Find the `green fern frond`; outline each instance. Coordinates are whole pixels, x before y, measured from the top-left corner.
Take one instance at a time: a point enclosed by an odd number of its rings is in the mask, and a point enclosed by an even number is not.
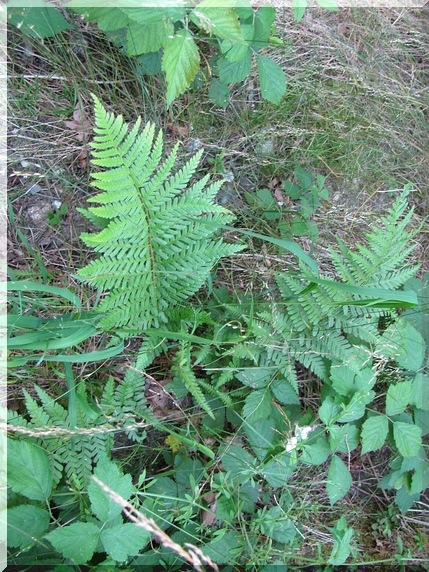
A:
[[[214,183],[207,187],[208,176],[188,186],[198,166],[202,151],[190,159],[174,174],[178,144],[161,165],[163,146],[161,131],[155,139],[155,127],[149,124],[140,132],[140,118],[130,131],[121,116],[115,117],[104,109],[98,99],[94,97],[96,127],[92,155],[92,163],[107,170],[92,174],[94,186],[102,192],[89,200],[102,206],[88,208],[91,215],[109,220],[107,227],[97,234],[82,233],[83,241],[99,253],[99,258],[79,271],[79,277],[88,284],[96,286],[100,292],[107,293],[99,307],[99,311],[105,314],[100,326],[106,331],[126,328],[125,335],[138,334],[151,327],[156,327],[168,321],[168,309],[184,302],[202,286],[214,264],[221,258],[241,250],[243,246],[224,243],[222,239],[213,240],[214,235],[234,218],[230,212],[213,201],[222,183]]]

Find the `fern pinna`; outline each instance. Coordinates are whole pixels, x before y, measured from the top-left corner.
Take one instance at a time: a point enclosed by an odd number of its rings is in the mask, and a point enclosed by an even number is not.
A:
[[[202,150],[191,158],[174,173],[179,143],[162,163],[163,141],[161,131],[155,138],[155,126],[149,123],[140,131],[141,121],[140,117],[130,131],[122,116],[116,117],[105,110],[95,96],[95,136],[92,144],[92,163],[106,170],[92,174],[94,186],[102,192],[88,200],[102,205],[83,211],[91,221],[105,221],[106,225],[99,233],[84,233],[81,237],[87,246],[94,248],[101,255],[77,273],[83,281],[97,287],[100,292],[107,293],[98,310],[104,313],[101,327],[106,331],[122,329],[123,335],[130,336],[167,322],[169,309],[186,301],[202,286],[212,267],[220,258],[242,250],[242,246],[225,243],[221,238],[213,238],[222,226],[231,222],[234,215],[214,202],[222,181],[208,185],[209,175],[188,186],[198,166]]]

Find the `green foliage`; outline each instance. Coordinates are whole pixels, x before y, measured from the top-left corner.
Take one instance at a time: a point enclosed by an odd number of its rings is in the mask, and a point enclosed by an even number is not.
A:
[[[312,239],[313,243],[317,240],[318,234],[317,226],[314,221],[310,220],[315,211],[321,204],[321,199],[327,200],[329,196],[328,190],[324,187],[325,177],[318,174],[315,182],[312,174],[298,166],[294,172],[299,184],[288,181],[283,182],[284,190],[293,201],[297,201],[297,206],[293,209],[288,209],[284,203],[275,200],[269,189],[264,188],[259,190],[254,194],[246,193],[246,199],[248,203],[259,211],[262,211],[262,216],[269,221],[276,221],[276,231],[282,238],[290,239],[294,236],[302,236],[307,235]]]
[[[103,192],[89,199],[102,205],[88,209],[88,213],[105,219],[108,224],[99,234],[82,234],[82,240],[101,255],[78,273],[79,277],[88,284],[96,286],[100,292],[109,291],[98,309],[103,315],[100,327],[117,332],[121,329],[126,336],[136,335],[147,329],[168,322],[168,312],[175,305],[184,303],[202,286],[214,264],[222,257],[241,250],[243,246],[227,244],[212,238],[222,226],[233,220],[233,215],[213,201],[222,182],[207,185],[208,176],[186,188],[196,170],[201,156],[201,151],[190,159],[177,173],[173,174],[178,148],[178,143],[162,165],[162,137],[161,132],[154,141],[154,126],[149,124],[139,133],[140,119],[130,131],[120,115],[116,118],[105,110],[95,97],[96,134],[93,144],[93,164],[104,167],[106,171],[93,173],[93,185]]]
[[[19,0],[10,0],[7,4],[7,14],[8,22],[12,24],[26,34],[38,38],[43,39],[53,36],[70,28],[69,24],[58,10],[49,3],[42,0],[32,0],[31,6],[23,6],[23,2]]]

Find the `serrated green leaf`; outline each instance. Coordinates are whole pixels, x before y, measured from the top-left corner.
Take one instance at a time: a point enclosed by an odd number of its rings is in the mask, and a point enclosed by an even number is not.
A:
[[[299,22],[303,17],[305,13],[307,6],[307,0],[292,0],[292,6],[296,21]]]
[[[300,403],[299,397],[294,389],[288,381],[283,379],[275,379],[270,385],[270,389],[277,400],[284,404],[293,405],[299,405]]]
[[[243,41],[243,36],[239,21],[235,12],[231,6],[224,6],[220,7],[219,0],[204,0],[194,8],[190,15],[190,19],[197,25],[209,33],[223,39],[238,41]]]
[[[128,15],[123,10],[116,7],[111,8],[107,6],[99,7],[82,7],[82,3],[81,0],[72,0],[67,3],[67,8],[71,9],[75,12],[82,15],[86,19],[91,21],[96,20],[99,28],[105,32],[118,30],[127,26],[129,19]]]
[[[354,533],[353,528],[346,526],[346,522],[343,515],[336,524],[335,528],[331,528],[329,529],[334,538],[334,544],[328,563],[337,566],[344,564],[348,557],[351,551],[350,543]]]
[[[296,530],[291,520],[286,517],[284,512],[278,505],[270,508],[269,512],[264,514],[264,519],[261,524],[261,533],[281,543],[287,543],[293,540],[296,534]]]
[[[395,359],[398,365],[410,371],[415,371],[419,370],[423,363],[425,355],[426,344],[420,333],[405,319],[399,319],[397,323],[389,327],[383,334],[381,338],[383,353],[388,357]],[[417,296],[415,292],[412,291],[408,292],[404,292],[401,294],[413,295]]]
[[[236,374],[236,378],[245,385],[250,387],[253,389],[261,389],[267,387],[272,376],[272,372],[270,369],[266,369],[257,367],[255,368],[247,368],[242,370]]]
[[[31,505],[26,504],[7,509],[7,545],[11,547],[16,547],[21,549],[25,549],[42,537],[48,528],[50,519],[50,515],[46,509]]]
[[[320,465],[325,462],[328,458],[331,452],[331,448],[328,439],[325,437],[319,437],[316,442],[309,445],[305,446],[304,450],[300,458],[300,461],[311,465]]]
[[[23,2],[19,0],[10,0],[7,5],[7,18],[9,23],[14,25],[24,33],[33,37],[44,39],[55,35],[71,27],[60,12],[49,4],[41,0],[32,0],[31,6],[23,6]]]
[[[247,421],[253,423],[265,419],[270,415],[272,395],[270,391],[265,389],[261,389],[252,392],[246,397],[242,412],[243,416]]]
[[[386,413],[389,417],[403,412],[407,406],[410,402],[411,397],[412,393],[412,381],[406,381],[404,382],[400,382],[396,384],[391,384],[388,389],[386,399]]]
[[[268,46],[268,40],[270,36],[271,28],[275,20],[276,14],[275,8],[271,6],[266,5],[259,8],[255,14],[254,23],[254,33],[252,43],[256,48],[260,48]]]
[[[95,476],[106,485],[121,496],[126,500],[130,498],[132,491],[132,482],[131,475],[123,473],[115,463],[104,457],[99,462],[94,472]],[[92,480],[88,487],[88,492],[93,512],[102,523],[114,520],[122,511],[121,506],[114,502],[104,490]]]
[[[363,423],[361,436],[362,440],[362,455],[367,452],[376,450],[382,447],[387,436],[388,430],[388,422],[387,418],[381,415],[370,417]]]
[[[77,565],[86,563],[91,559],[97,546],[99,538],[99,529],[94,523],[76,523],[56,529],[44,537],[50,541],[57,551],[61,553],[66,558],[70,558]]]
[[[267,453],[273,446],[273,442],[275,438],[276,434],[273,427],[273,421],[267,420],[263,420],[252,424],[245,424],[244,430],[253,451],[256,455],[258,459],[262,460],[266,457]]]
[[[34,500],[44,501],[50,497],[52,490],[52,486],[53,482],[50,462],[47,454],[44,450],[32,443],[24,441],[19,441],[8,439],[7,442],[8,464],[8,485],[16,492]]]
[[[131,22],[128,27],[127,36],[127,47],[126,56],[132,56],[146,54],[150,52],[156,52],[161,48],[167,45],[174,33],[174,28],[172,22],[168,20],[161,20],[145,25],[135,22]]]
[[[286,485],[287,479],[293,475],[295,467],[295,465],[290,466],[291,454],[285,451],[279,454],[266,464],[260,472],[272,487],[281,487]]]
[[[142,528],[130,523],[127,523],[103,529],[100,534],[100,538],[107,553],[112,559],[118,562],[124,562],[131,556],[138,554],[150,540],[151,534]]]
[[[425,461],[420,462],[413,475],[411,481],[410,494],[418,494],[424,491],[429,485],[429,462]]]
[[[241,447],[233,445],[220,452],[220,456],[223,468],[228,472],[230,472],[232,479],[236,479],[240,482],[247,482],[255,472],[256,464],[256,459],[247,451]]]
[[[326,489],[331,505],[343,498],[350,488],[352,483],[352,478],[348,470],[342,461],[338,456],[334,455],[331,460],[330,467],[327,477]]]
[[[395,496],[395,501],[402,514],[404,514],[413,506],[414,502],[418,501],[420,496],[419,494],[411,495],[407,493],[405,486],[398,490]]]
[[[419,373],[414,378],[412,381],[412,394],[410,399],[410,403],[419,409],[429,411],[429,376]]]
[[[229,102],[230,90],[228,86],[220,82],[218,78],[212,78],[210,83],[209,94],[208,94],[210,99],[214,104],[220,106],[218,107],[226,108]]]
[[[353,450],[359,445],[360,439],[360,434],[359,429],[354,425],[347,424],[343,425],[332,425],[329,430],[329,440],[332,452],[348,453]]]
[[[241,548],[243,544],[243,538],[237,531],[228,531],[227,533],[225,529],[218,532],[218,537],[212,540],[204,546],[204,554],[218,564],[233,563],[236,561],[237,553],[241,552]]]
[[[341,409],[338,405],[334,403],[334,402],[331,396],[326,397],[318,411],[319,417],[324,424],[329,427],[331,425],[336,422],[339,417],[341,413]]]
[[[222,84],[230,84],[243,81],[248,75],[250,73],[252,60],[252,53],[250,49],[248,49],[244,57],[240,61],[232,62],[230,61],[224,56],[219,59],[217,63],[220,80]]]
[[[305,191],[309,190],[313,183],[313,174],[305,169],[299,166],[298,166],[294,169],[294,173],[299,182],[300,185],[303,191]]]
[[[265,56],[257,55],[257,63],[262,97],[266,100],[274,104],[279,104],[286,90],[286,79],[283,71],[277,63]]]
[[[295,183],[288,181],[284,181],[283,184],[285,191],[290,197],[293,200],[297,200],[301,198],[303,193],[304,192],[302,188]]]
[[[167,107],[169,107],[173,100],[185,91],[193,80],[199,68],[200,58],[198,49],[191,34],[187,31],[183,29],[178,31],[165,48],[162,63],[162,67],[166,74],[167,88]]]
[[[234,43],[228,40],[224,40],[222,43],[222,52],[225,56],[230,62],[237,62],[241,60],[246,57],[249,47],[244,43]]]
[[[422,443],[421,436],[422,432],[420,427],[405,422],[395,421],[393,424],[393,434],[396,446],[397,446],[398,450],[403,457],[411,457],[417,455]]]

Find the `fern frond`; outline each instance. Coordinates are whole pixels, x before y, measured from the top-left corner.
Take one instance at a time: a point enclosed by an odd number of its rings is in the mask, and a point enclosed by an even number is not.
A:
[[[93,164],[106,168],[103,172],[94,173],[92,185],[103,192],[90,199],[101,206],[89,208],[91,215],[109,220],[107,227],[97,234],[83,234],[82,238],[86,245],[95,249],[101,255],[79,272],[79,276],[85,283],[93,285],[106,294],[98,310],[104,314],[101,326],[105,331],[126,328],[125,335],[138,334],[151,327],[157,327],[168,320],[168,309],[184,302],[202,286],[212,267],[220,258],[241,250],[243,246],[224,243],[222,239],[213,240],[214,235],[234,218],[230,212],[213,201],[221,183],[214,183],[207,188],[208,176],[188,186],[198,166],[202,151],[190,159],[174,174],[178,144],[161,165],[163,144],[161,131],[155,140],[155,127],[149,123],[140,134],[140,119],[130,131],[121,116],[115,117],[104,109],[98,99],[94,97],[96,126],[92,152]]]

